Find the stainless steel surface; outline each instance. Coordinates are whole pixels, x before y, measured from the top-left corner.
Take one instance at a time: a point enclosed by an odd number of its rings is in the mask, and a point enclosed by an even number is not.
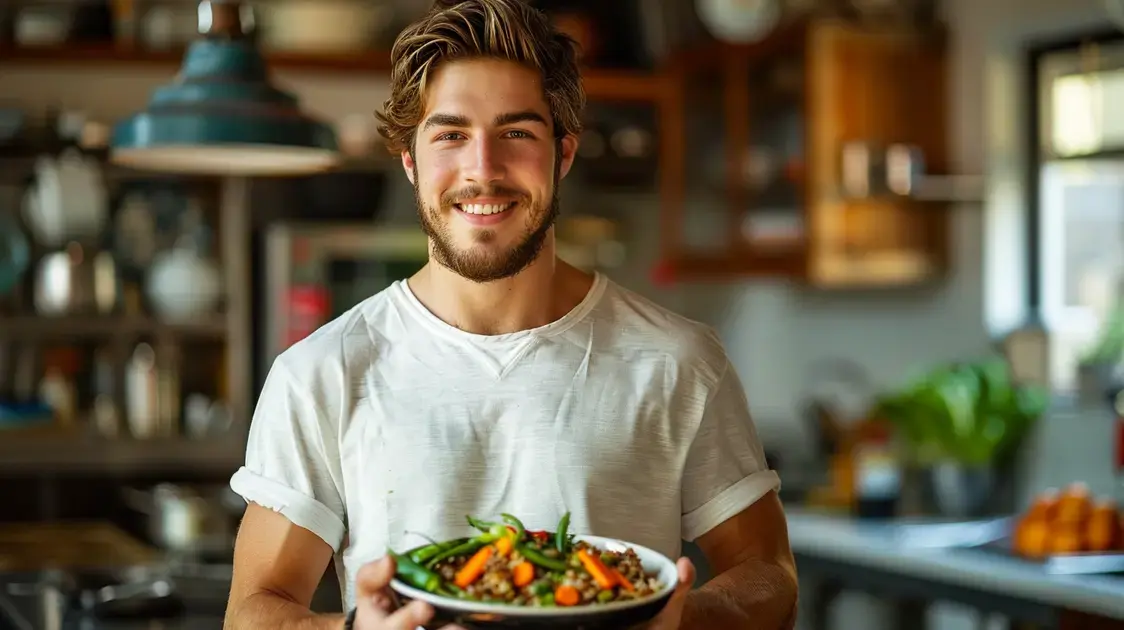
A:
[[[45,255],[40,261],[35,271],[34,290],[34,303],[37,312],[42,315],[58,315],[80,313],[106,313],[111,311],[117,303],[117,292],[114,262],[110,254],[71,241],[65,248]]]
[[[131,488],[123,489],[125,500],[133,508],[148,516],[149,537],[163,549],[178,554],[221,554],[233,549],[236,516],[244,507],[244,503],[225,486],[202,489],[163,483],[156,486],[150,491],[142,491]]]
[[[1124,553],[1113,553],[1109,554],[1081,554],[1050,556],[1043,564],[1044,570],[1048,573],[1058,575],[1093,574],[1124,573]]]

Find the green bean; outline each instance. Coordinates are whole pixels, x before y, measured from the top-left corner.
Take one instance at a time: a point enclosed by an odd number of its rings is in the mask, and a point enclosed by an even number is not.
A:
[[[506,514],[500,514],[504,521],[516,529],[514,541],[519,542],[524,538],[525,528],[522,522],[514,516],[504,513]]]
[[[598,593],[597,597],[597,601],[601,603],[606,603],[613,599],[614,594],[612,590],[603,590]]]
[[[482,547],[493,542],[499,538],[489,534],[484,534],[470,539],[454,547],[443,550],[428,560],[425,564],[426,567],[432,569],[437,563],[450,557],[473,553]]]
[[[497,539],[507,534],[509,531],[506,525],[502,523],[489,522],[476,519],[470,515],[466,515],[466,519],[471,526],[487,534],[490,534]]]
[[[563,554],[567,553],[568,545],[567,537],[570,518],[570,513],[568,510],[562,517],[559,522],[555,536],[555,542],[557,550]]]
[[[427,545],[412,550],[407,554],[413,560],[418,563],[423,564],[443,551],[455,548],[469,539],[465,538],[459,538],[444,542]]]
[[[388,554],[396,560],[396,575],[412,586],[430,592],[437,592],[442,582],[440,576],[415,562],[405,554],[398,554],[388,550]]]
[[[530,546],[522,544],[517,544],[516,548],[523,557],[534,564],[549,570],[560,571],[565,571],[567,567],[565,562],[547,557]]]

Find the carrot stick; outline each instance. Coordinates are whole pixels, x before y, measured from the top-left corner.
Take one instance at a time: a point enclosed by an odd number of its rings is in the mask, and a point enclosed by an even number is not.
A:
[[[456,585],[461,588],[465,588],[474,582],[483,574],[486,564],[491,557],[495,548],[489,545],[482,548],[474,554],[456,574],[454,580]]]
[[[635,587],[619,570],[614,567],[609,569],[610,572],[616,583],[626,590],[629,591],[634,591]]]
[[[557,587],[554,594],[555,603],[562,606],[570,606],[577,605],[580,601],[580,595],[577,589],[572,586],[563,584]]]
[[[513,543],[511,539],[504,536],[495,542],[495,546],[498,553],[502,556],[507,556],[513,548]]]
[[[601,588],[606,589],[612,588],[618,581],[610,573],[607,567],[601,562],[599,558],[595,558],[584,549],[578,550],[578,556],[585,568],[596,581]]]
[[[514,567],[513,574],[513,581],[516,587],[522,587],[531,583],[534,579],[535,570],[533,565],[530,562],[524,561]]]

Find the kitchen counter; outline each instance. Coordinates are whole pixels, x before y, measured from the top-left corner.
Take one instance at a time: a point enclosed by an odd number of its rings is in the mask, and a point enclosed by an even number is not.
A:
[[[142,612],[134,615],[105,617],[81,610],[78,606],[68,606],[60,617],[51,618],[57,613],[44,611],[47,607],[43,595],[27,592],[27,587],[21,587],[14,594],[9,586],[35,583],[42,573],[0,573],[0,630],[136,630],[158,628],[162,630],[214,630],[222,627],[227,597],[229,593],[229,572],[220,570],[218,575],[177,576],[174,580],[174,594],[182,605],[179,610],[160,614]],[[50,609],[58,612],[62,605]]]
[[[790,539],[801,573],[827,578],[843,587],[887,592],[891,595],[929,602],[940,600],[959,601],[987,612],[993,612],[1056,626],[1058,617],[1070,612],[1124,621],[1124,575],[1056,575],[1045,572],[1040,565],[979,544],[993,537],[994,531],[1010,528],[1009,520],[936,527],[932,523],[899,521],[874,522],[810,511],[797,507],[786,507]]]

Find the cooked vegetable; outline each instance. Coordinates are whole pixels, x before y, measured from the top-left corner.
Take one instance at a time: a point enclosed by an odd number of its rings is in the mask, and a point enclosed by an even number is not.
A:
[[[569,541],[568,538],[568,529],[570,517],[570,512],[566,512],[561,518],[555,535],[555,540],[556,548],[560,553],[565,554],[568,550]]]
[[[554,600],[558,605],[565,606],[574,606],[581,602],[581,596],[578,590],[573,586],[567,584],[563,584],[556,588],[554,595]]]
[[[491,558],[495,550],[494,546],[486,546],[477,551],[457,572],[455,578],[455,582],[458,587],[465,588],[467,587],[483,574],[487,563]]]
[[[411,585],[427,591],[436,591],[441,587],[442,581],[439,575],[423,567],[415,562],[407,555],[389,552],[396,562],[396,571],[398,576]]]
[[[586,550],[582,549],[576,553],[579,559],[584,567],[593,577],[602,588],[609,589],[618,584],[617,579],[609,574],[608,570],[600,560],[591,555]]]
[[[506,513],[500,515],[503,522],[490,522],[467,516],[467,524],[479,532],[476,536],[429,543],[393,557],[399,559],[398,577],[414,587],[449,597],[534,607],[598,605],[649,595],[660,588],[659,580],[646,574],[635,551],[629,549],[623,552],[599,549],[584,541],[577,541],[569,530],[570,513],[563,514],[555,531],[528,530],[520,519]]]

